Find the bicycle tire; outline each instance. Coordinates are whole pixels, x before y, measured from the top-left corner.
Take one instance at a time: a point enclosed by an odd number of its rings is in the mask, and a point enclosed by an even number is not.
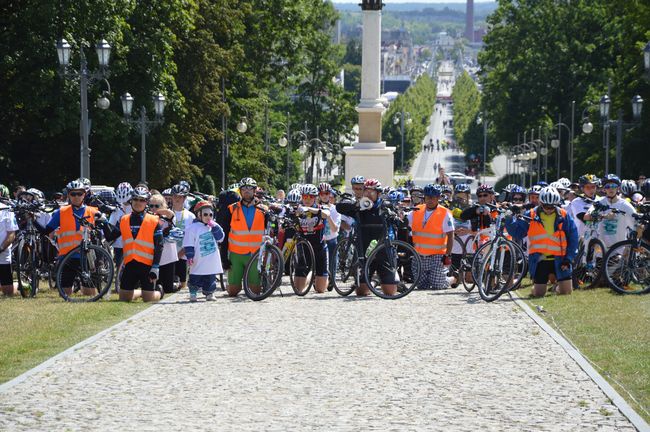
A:
[[[23,298],[33,297],[31,293],[32,289],[31,274],[32,274],[31,267],[34,267],[29,262],[31,254],[29,249],[29,245],[26,243],[24,238],[22,238],[18,243],[16,253],[16,274],[18,289]]]
[[[645,294],[650,292],[650,247],[646,244],[639,243],[635,249],[634,240],[625,240],[612,245],[605,256],[603,268],[605,276],[610,287],[619,294]]]
[[[290,257],[290,268],[289,275],[292,288],[295,294],[299,296],[305,296],[311,289],[315,280],[315,254],[311,245],[306,239],[299,239],[296,243]],[[300,270],[301,275],[297,277],[304,277],[308,280],[305,286],[302,290],[297,289],[295,281],[297,270]],[[305,276],[301,276],[305,269],[307,273]]]
[[[604,268],[603,263],[606,250],[602,241],[596,238],[591,238],[586,248],[581,248],[576,258],[572,276],[573,284],[576,289],[588,289],[596,287],[602,278]],[[584,261],[582,260],[586,253]]]
[[[475,247],[475,235],[470,235],[466,240],[464,247],[465,252],[461,260],[461,268],[463,272],[462,283],[464,288],[467,292],[471,292],[476,286],[476,282],[471,273],[472,267],[472,262],[476,252]],[[468,271],[472,277],[471,281],[467,281],[467,275]],[[469,252],[468,246],[470,246],[472,250]]]
[[[63,257],[57,269],[56,281],[59,294],[65,301],[72,302],[94,302],[104,297],[110,289],[113,279],[115,269],[112,257],[104,248],[94,245],[89,245],[82,252],[82,246],[78,246]],[[72,294],[67,294],[62,286],[62,278],[65,271],[75,272]],[[97,293],[93,295],[84,295],[83,288],[93,288],[97,290]],[[78,266],[71,261],[78,260]],[[90,274],[91,271],[95,273]]]
[[[510,287],[507,287],[506,291],[510,291],[517,290],[521,285],[528,271],[528,259],[521,246],[515,242],[509,240],[507,243],[512,249],[515,253],[514,266],[515,272],[513,275],[513,279]]]
[[[456,279],[456,283],[450,287],[455,288],[462,282],[460,280],[461,276],[462,262],[462,258],[465,254],[465,243],[459,236],[455,234],[454,237],[454,246],[458,245],[461,249],[461,259],[459,263],[458,267],[454,265],[453,261],[453,255],[456,255],[458,253],[454,253],[452,248],[452,263],[449,267],[447,277],[453,277]]]
[[[482,264],[477,281],[480,297],[487,302],[492,302],[498,299],[507,289],[514,276],[514,270],[515,254],[509,241],[500,241],[495,248],[493,247],[488,254]],[[494,268],[490,268],[491,262],[491,255],[496,254],[494,261],[496,265]],[[490,242],[481,247],[489,245],[494,246],[494,242]],[[510,253],[506,256],[506,248],[510,248]],[[501,262],[503,256],[503,267],[496,263]],[[505,268],[506,258],[509,265]]]
[[[372,251],[368,257],[364,266],[364,278],[368,283],[369,289],[377,296],[383,299],[395,300],[404,297],[414,290],[417,286],[422,273],[422,263],[419,255],[413,246],[403,241],[397,240],[392,240],[378,244]],[[373,261],[378,258],[379,253],[386,253],[388,260],[378,265],[383,265],[386,272],[393,272],[396,276],[398,273],[398,260],[402,259],[399,254],[403,254],[410,263],[413,281],[409,283],[398,281],[398,288],[395,295],[389,295],[383,292],[380,281],[373,282],[373,277],[375,272],[373,268]],[[383,252],[381,251],[392,251],[393,252]],[[402,251],[397,251],[399,247]]]
[[[248,298],[254,301],[260,301],[265,299],[271,295],[280,284],[284,268],[284,261],[281,251],[274,245],[266,245],[264,252],[266,257],[262,257],[263,263],[263,270],[260,274],[260,292],[256,293],[252,288],[248,281],[249,277],[249,272],[255,271],[260,258],[261,248],[250,258],[245,268],[243,278],[243,288],[245,293]]]
[[[357,287],[359,276],[359,260],[357,248],[350,238],[343,238],[337,243],[335,256],[338,257],[334,272],[333,283],[335,291],[340,295],[345,297],[351,294]]]
[[[31,288],[30,297],[33,298],[37,295],[39,288],[39,280],[40,282],[39,272],[40,264],[39,259],[37,256],[37,251],[36,247],[32,247],[30,251],[30,269],[29,280]]]

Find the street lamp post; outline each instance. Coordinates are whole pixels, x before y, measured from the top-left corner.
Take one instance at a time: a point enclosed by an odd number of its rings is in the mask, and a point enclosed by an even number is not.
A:
[[[80,123],[80,177],[90,178],[90,154],[91,150],[89,144],[90,123],[88,117],[88,86],[98,80],[104,80],[108,84],[106,80],[110,74],[108,68],[111,51],[111,47],[106,40],[102,39],[95,47],[98,58],[99,66],[99,70],[90,72],[84,52],[85,45],[82,43],[79,50],[80,54],[80,66],[78,71],[75,71],[70,68],[71,45],[64,39],[60,39],[56,45],[57,54],[60,67],[60,73],[62,76],[74,79],[79,79],[80,89],[81,118]],[[97,105],[100,109],[107,109],[110,105],[110,101],[105,97],[106,93],[105,91],[98,100]]]
[[[400,123],[401,145],[401,171],[404,172],[404,152],[405,130],[405,122],[410,125],[412,122],[411,115],[409,112],[405,112],[402,107],[401,111],[396,113],[393,120],[394,124]]]
[[[136,129],[141,135],[141,180],[144,184],[147,180],[146,169],[146,135],[155,127],[164,124],[164,117],[165,98],[160,92],[153,96],[153,100],[155,116],[154,120],[148,120],[145,105],[140,107],[140,114],[139,118],[132,119],[132,114],[134,99],[127,91],[121,98],[123,113],[125,122]]]
[[[569,155],[572,151],[573,131],[569,127],[569,126],[562,122],[562,117],[559,113],[559,120],[557,124],[553,125],[553,129],[557,127],[558,131],[558,138],[551,141],[552,148],[556,149],[557,169],[557,178],[561,177],[560,171],[561,169],[561,151],[560,149],[561,145],[562,127],[565,128],[569,135]],[[572,159],[569,163],[573,164]]]

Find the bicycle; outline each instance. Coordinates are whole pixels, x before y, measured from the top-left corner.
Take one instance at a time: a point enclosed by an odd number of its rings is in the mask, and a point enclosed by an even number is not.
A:
[[[620,294],[644,294],[650,292],[650,245],[642,237],[644,231],[650,224],[650,205],[646,204],[642,209],[644,214],[632,214],[636,221],[636,226],[628,229],[628,239],[614,244],[610,248],[604,258],[604,268],[605,276],[610,287]]]
[[[57,266],[56,275],[56,285],[60,295],[66,302],[94,302],[107,295],[112,283],[115,269],[111,254],[103,247],[92,244],[92,232],[98,229],[86,219],[88,217],[82,217],[72,214],[79,223],[82,234],[82,240],[80,244],[63,256]],[[63,286],[65,282],[71,282],[70,286]]]
[[[284,270],[284,260],[282,252],[275,243],[273,233],[277,226],[277,222],[281,219],[271,210],[265,212],[266,223],[264,233],[260,247],[251,257],[246,266],[244,271],[243,282],[243,288],[245,293],[248,298],[254,301],[258,301],[263,300],[270,296],[281,283]],[[259,287],[254,287],[249,281],[252,272],[258,272],[260,283]]]
[[[527,270],[527,259],[519,245],[508,239],[504,233],[505,229],[505,215],[507,211],[490,204],[485,204],[490,208],[497,211],[493,232],[493,238],[478,249],[473,259],[472,268],[473,274],[479,274],[475,279],[481,298],[487,302],[495,301],[505,292],[517,289],[520,285]],[[531,219],[521,215],[517,217]]]

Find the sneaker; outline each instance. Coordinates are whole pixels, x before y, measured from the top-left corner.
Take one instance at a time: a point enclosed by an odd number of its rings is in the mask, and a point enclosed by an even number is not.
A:
[[[206,301],[216,301],[216,298],[214,293],[208,293],[210,294],[206,295]]]
[[[195,293],[190,293],[190,302],[196,302],[197,300],[197,294]]]
[[[155,288],[155,291],[158,291],[160,294],[160,299],[161,301],[164,297],[165,293],[163,288],[162,285],[158,284],[157,284]]]

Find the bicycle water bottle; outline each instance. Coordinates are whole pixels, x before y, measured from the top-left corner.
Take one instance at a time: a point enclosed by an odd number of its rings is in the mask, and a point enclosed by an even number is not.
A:
[[[390,241],[395,240],[395,235],[394,228],[391,226],[389,226],[388,230],[388,234]]]
[[[370,243],[367,252],[369,255],[374,249],[377,245],[377,243],[378,243],[376,239],[373,239]]]

